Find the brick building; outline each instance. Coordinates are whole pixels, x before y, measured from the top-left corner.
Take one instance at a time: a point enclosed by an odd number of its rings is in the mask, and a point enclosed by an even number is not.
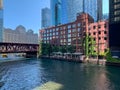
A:
[[[89,36],[91,36],[95,42],[95,48],[96,46],[95,51],[96,52],[100,51],[99,52],[99,53],[103,53],[106,52],[109,46],[108,41],[109,43],[109,39],[108,35],[109,37],[108,28],[109,28],[108,21],[100,21],[93,23],[89,24],[88,28],[88,32],[87,32]]]
[[[84,37],[88,34],[94,37],[95,40],[97,40],[97,36],[99,34],[96,34],[96,36],[92,33],[98,33],[97,27],[99,26],[100,27],[99,30],[100,31],[102,35],[99,35],[99,36],[104,44],[107,43],[106,45],[108,45],[107,38],[107,40],[103,40],[103,37],[109,38],[107,36],[107,34],[103,34],[103,32],[107,33],[108,31],[108,22],[106,21],[101,21],[97,23],[94,23],[94,19],[88,14],[84,13],[79,13],[78,12],[76,21],[70,23],[57,26],[50,27],[43,30],[40,30],[40,34],[42,37],[43,43],[50,43],[52,45],[62,46],[62,45],[66,46],[70,45],[75,46],[75,50],[76,52],[80,52],[84,53],[83,42]],[[101,47],[102,47],[102,50],[107,48],[108,47],[103,48],[104,47],[102,43],[100,46]],[[96,27],[96,29],[92,28],[95,27]],[[96,44],[98,44],[97,42],[99,41],[97,41]],[[101,41],[99,42],[100,44],[101,42]]]

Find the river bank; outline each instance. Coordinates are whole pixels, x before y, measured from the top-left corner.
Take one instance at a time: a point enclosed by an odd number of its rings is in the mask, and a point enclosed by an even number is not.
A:
[[[84,56],[78,57],[60,57],[56,56],[58,57],[48,56],[42,56],[39,58],[43,59],[47,59],[54,60],[52,59],[56,60],[60,60],[72,62],[86,63],[98,64],[103,65],[107,64],[106,63],[106,60],[104,59],[99,59],[99,60],[95,58],[93,58],[85,59]]]

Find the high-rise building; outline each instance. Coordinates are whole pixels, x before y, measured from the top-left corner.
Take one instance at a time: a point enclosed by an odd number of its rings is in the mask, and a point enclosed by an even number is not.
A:
[[[52,25],[57,25],[61,24],[61,15],[62,17],[61,8],[61,0],[51,0],[51,18],[52,16],[51,20],[52,18],[51,22],[52,20]]]
[[[116,55],[120,57],[120,0],[109,0],[109,9],[110,13],[109,14],[109,20],[110,18],[109,22],[110,20],[109,24],[110,22],[109,27],[109,37],[110,41],[109,39],[110,48],[113,53],[114,54],[118,54]]]
[[[4,41],[3,40],[3,4],[2,0],[0,0],[0,42]]]
[[[103,19],[102,18],[102,0],[85,0],[84,4],[85,10],[85,12],[90,14],[94,19],[96,21]]]
[[[50,21],[51,16],[50,15],[50,9],[46,7],[47,8],[43,8],[41,12],[41,20],[42,18],[41,24],[41,28],[44,28],[49,27],[51,22]]]
[[[57,17],[59,19],[61,24],[63,24],[75,21],[76,19],[76,17],[77,13],[82,12],[83,12],[87,13],[93,17],[95,21],[103,19],[102,18],[102,0],[61,0],[60,6],[61,8],[58,9],[60,10],[56,11],[60,13],[59,16],[56,16],[56,14],[57,14],[55,10],[58,10],[56,9],[55,8],[55,4],[59,2],[60,2],[60,0],[51,0],[51,10],[52,14],[51,12],[52,20],[52,25],[55,25],[55,18],[57,21]]]
[[[102,18],[102,0],[67,0],[67,5],[68,3],[67,7],[68,5],[67,10],[68,18],[68,22],[71,22],[75,20],[76,18],[76,14],[80,12],[84,12],[87,13],[93,17],[95,21],[103,19]]]

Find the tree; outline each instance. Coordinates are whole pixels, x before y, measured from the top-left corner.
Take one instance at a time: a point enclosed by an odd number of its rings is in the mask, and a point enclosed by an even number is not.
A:
[[[42,55],[50,55],[51,51],[51,45],[47,43],[45,44],[46,43],[42,43],[42,48],[41,52],[42,50]]]
[[[92,37],[86,34],[85,38],[83,38],[83,42],[84,52],[87,58],[90,56],[96,56],[97,54],[95,51],[95,47],[96,49],[95,45],[96,43]]]
[[[59,49],[59,51],[63,53],[67,52],[66,46],[60,46]]]
[[[52,46],[52,52],[59,52],[59,46]]]
[[[96,43],[93,38],[94,37],[88,36],[89,41],[88,42],[89,50],[88,54],[90,55],[88,56],[97,56],[97,53],[95,51],[96,47]]]
[[[40,40],[39,45],[38,56],[39,58],[42,54],[42,40]]]
[[[67,52],[74,53],[75,52],[74,49],[75,47],[71,45],[67,46]]]

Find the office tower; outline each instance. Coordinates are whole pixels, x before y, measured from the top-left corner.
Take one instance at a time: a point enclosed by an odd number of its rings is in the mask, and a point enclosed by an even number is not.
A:
[[[94,19],[96,21],[103,19],[102,18],[102,0],[85,0],[84,4],[85,10],[85,12],[90,14]]]
[[[110,22],[109,27],[109,45],[112,52],[114,52],[114,54],[118,54],[116,55],[120,57],[120,0],[109,0],[109,9],[110,13],[109,14],[109,20],[110,18],[109,22],[110,20],[109,24]]]
[[[4,41],[3,40],[3,4],[2,0],[0,0],[0,42]]]
[[[51,16],[50,15],[50,9],[46,7],[47,8],[43,8],[41,12],[41,20],[42,18],[41,24],[41,28],[44,28],[49,27],[51,22],[50,21]]]
[[[68,5],[67,10],[68,18],[68,22],[74,21],[76,18],[76,14],[80,12],[84,12],[87,13],[93,17],[95,21],[103,19],[102,18],[102,0],[67,0],[67,7]]]
[[[68,17],[68,22],[72,22],[76,20],[76,17],[77,13],[82,12],[83,12],[83,0],[66,0],[66,2],[67,8],[66,6],[67,10],[66,12]],[[62,3],[64,3],[64,0],[62,0],[63,2]],[[62,5],[62,7],[64,7],[63,4]]]
[[[62,2],[58,5],[62,8],[58,8],[60,9],[56,12],[59,12],[59,16],[55,15],[58,13],[55,13],[57,9],[55,9],[55,4],[59,2],[60,2],[60,1],[57,0],[51,0],[51,10],[52,14],[51,12],[52,18],[52,25],[55,25],[55,20],[59,19],[61,21],[59,22],[63,24],[67,23],[72,22],[76,20],[76,17],[77,13],[82,12],[83,12],[83,11],[87,13],[93,17],[95,21],[101,20],[102,18],[102,0],[61,0],[61,1]]]
[[[57,25],[61,24],[61,14],[62,16],[61,11],[61,0],[51,0],[51,15],[52,19],[51,17],[52,21],[52,25]]]

